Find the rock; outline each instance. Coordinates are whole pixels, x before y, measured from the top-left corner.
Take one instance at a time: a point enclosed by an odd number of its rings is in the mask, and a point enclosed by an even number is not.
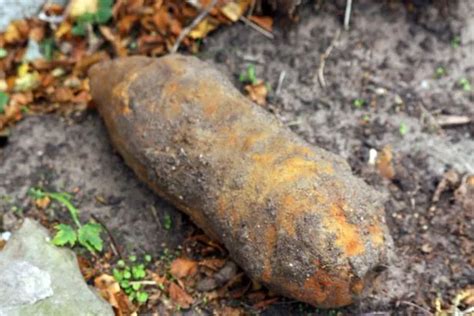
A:
[[[347,305],[362,297],[364,290],[370,288],[374,278],[389,265],[393,245],[385,221],[382,197],[377,192],[352,174],[348,163],[339,156],[307,143],[294,134],[263,108],[252,103],[233,87],[230,81],[211,66],[195,58],[178,55],[168,55],[160,58],[133,57],[115,60],[96,65],[90,71],[92,96],[107,126],[112,142],[138,177],[158,194],[171,202],[184,212],[211,237],[224,243],[233,259],[253,278],[277,293],[321,307],[331,308]]]
[[[87,286],[82,277],[74,253],[67,249],[57,247],[51,244],[47,230],[37,223],[26,218],[21,228],[13,234],[0,255],[0,316],[26,316],[30,315],[39,316],[70,315],[114,315],[112,308]]]

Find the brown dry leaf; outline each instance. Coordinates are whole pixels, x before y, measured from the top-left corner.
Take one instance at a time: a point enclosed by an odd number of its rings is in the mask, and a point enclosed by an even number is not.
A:
[[[269,307],[271,305],[277,302],[278,301],[278,297],[276,297],[274,298],[269,299],[262,301],[261,301],[253,305],[254,308],[259,309],[265,309]]]
[[[249,19],[253,22],[261,27],[266,30],[270,32],[272,32],[273,23],[273,19],[271,17],[265,16],[251,16]]]
[[[78,17],[87,13],[96,13],[98,8],[98,0],[72,0],[69,4],[68,8],[69,16],[74,17]]]
[[[73,99],[74,95],[71,89],[66,87],[58,87],[55,91],[54,93],[53,100],[60,103],[69,102]]]
[[[199,262],[199,266],[202,266],[210,269],[214,271],[218,271],[219,270],[225,265],[226,261],[225,259],[204,259],[200,261]]]
[[[134,15],[128,15],[123,17],[122,17],[118,23],[117,27],[120,33],[120,34],[125,35],[129,33],[136,21],[137,23],[138,19],[138,16]]]
[[[43,40],[45,33],[45,31],[43,27],[41,26],[38,26],[34,27],[30,30],[29,37],[33,40],[37,42],[39,42]]]
[[[189,37],[193,38],[194,39],[200,39],[206,37],[208,33],[212,31],[217,28],[218,24],[219,24],[217,20],[210,17],[208,17],[202,21],[189,33]]]
[[[153,281],[161,288],[165,288],[167,285],[168,281],[165,276],[160,276],[159,274],[152,272],[150,274]]]
[[[47,196],[44,197],[36,200],[35,199],[35,204],[38,208],[42,209],[46,209],[49,205],[51,201],[49,197]]]
[[[236,316],[241,316],[246,314],[241,310],[241,309],[229,307],[230,306],[223,306],[221,307],[216,309],[215,312],[216,315]]]
[[[4,34],[4,38],[6,43],[13,43],[21,40],[21,35],[18,29],[14,23],[10,23],[12,24],[9,24]]]
[[[472,286],[463,291],[464,295],[463,294],[462,302],[469,307],[474,306],[474,286]]]
[[[197,262],[189,259],[183,258],[177,258],[171,263],[170,272],[173,276],[179,279],[184,278],[190,276],[194,276],[197,272]]]
[[[117,35],[112,32],[111,28],[104,26],[100,26],[99,29],[104,38],[111,43],[114,49],[116,54],[120,57],[124,57],[128,55],[128,52],[126,48],[122,43],[120,39]]]
[[[58,40],[62,38],[64,36],[71,33],[72,27],[72,26],[70,22],[69,21],[66,21],[62,22],[55,32],[54,37],[55,35],[56,40]]]
[[[6,244],[6,241],[2,239],[0,239],[0,251],[3,249]]]
[[[116,311],[116,315],[130,315],[134,310],[133,304],[129,300],[126,294],[122,292],[119,284],[114,278],[114,277],[106,274],[102,274],[94,279],[94,286],[98,289],[101,296],[114,307]]]
[[[242,2],[238,4],[234,2],[230,2],[220,8],[221,11],[224,16],[233,22],[237,22],[247,8],[248,4],[244,2]]]
[[[194,300],[185,290],[180,287],[175,283],[171,283],[169,289],[169,294],[172,301],[176,304],[185,309],[190,307],[190,306],[194,301]]]
[[[110,59],[109,55],[104,51],[101,50],[91,55],[86,56],[83,58],[79,60],[74,69],[74,73],[85,73],[90,67],[96,63]]]
[[[395,172],[392,161],[393,157],[392,150],[390,145],[388,145],[383,148],[378,157],[376,163],[376,165],[380,175],[388,179],[393,179],[395,175]]]
[[[474,175],[467,175],[463,177],[461,184],[454,194],[456,202],[464,208],[468,212],[471,214],[474,214]]]
[[[262,106],[266,104],[266,99],[268,92],[267,86],[266,86],[265,82],[261,81],[255,84],[246,85],[245,88],[251,100]]]

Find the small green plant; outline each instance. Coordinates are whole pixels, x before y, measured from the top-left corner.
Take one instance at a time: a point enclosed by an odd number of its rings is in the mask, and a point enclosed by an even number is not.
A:
[[[166,230],[170,230],[172,226],[172,220],[170,215],[169,214],[165,214],[164,217],[163,221],[163,225]]]
[[[0,48],[0,59],[1,59],[5,58],[8,54],[8,51],[6,49],[2,48]]]
[[[446,69],[444,67],[440,66],[436,68],[435,73],[436,78],[440,78],[446,75]]]
[[[359,109],[363,107],[366,103],[367,102],[363,99],[361,98],[357,98],[353,100],[353,106]]]
[[[56,233],[52,241],[53,244],[57,246],[63,246],[69,244],[70,247],[74,247],[77,243],[85,248],[93,254],[97,251],[100,252],[103,248],[103,241],[100,235],[102,231],[102,226],[96,223],[90,221],[84,225],[82,225],[79,219],[79,212],[78,210],[71,201],[72,197],[69,193],[63,192],[46,192],[37,188],[31,188],[29,192],[32,197],[37,200],[38,199],[48,198],[66,207],[76,227],[61,223],[55,226]]]
[[[56,45],[53,37],[51,37],[44,39],[40,44],[41,53],[42,53],[46,60],[51,61],[53,58],[54,50],[56,49]]]
[[[472,91],[472,87],[469,80],[466,78],[461,78],[458,82],[458,84],[461,88],[463,91],[468,92]]]
[[[409,127],[405,124],[407,123],[401,122],[399,126],[399,131],[400,135],[405,136],[409,131]]]
[[[98,0],[98,8],[96,13],[86,13],[78,17],[71,31],[73,35],[80,36],[85,36],[87,32],[88,25],[104,24],[108,22],[112,16],[113,0]]]
[[[250,64],[245,71],[240,74],[239,79],[240,82],[245,83],[255,84],[257,83],[256,70],[255,65],[251,64]]]
[[[148,298],[148,293],[142,290],[143,282],[146,276],[146,268],[145,264],[151,263],[151,255],[145,255],[143,259],[144,263],[139,263],[136,256],[129,256],[128,261],[123,260],[119,260],[113,270],[113,276],[120,286],[128,296],[131,301],[136,300],[139,304],[143,304],[147,302]]]
[[[460,47],[461,43],[461,39],[460,36],[454,36],[452,40],[451,41],[451,45],[453,48],[457,48]]]
[[[5,112],[5,108],[8,103],[10,98],[8,94],[0,91],[0,114]]]

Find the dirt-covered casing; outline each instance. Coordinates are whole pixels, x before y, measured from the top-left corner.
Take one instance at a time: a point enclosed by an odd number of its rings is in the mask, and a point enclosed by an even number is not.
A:
[[[224,244],[235,261],[254,279],[261,282],[275,292],[320,307],[337,307],[351,304],[370,286],[374,277],[387,266],[392,248],[392,243],[384,218],[384,210],[379,194],[360,179],[354,176],[345,160],[336,155],[305,142],[285,127],[272,115],[243,96],[226,77],[211,66],[195,58],[178,55],[169,55],[161,58],[131,57],[110,61],[94,66],[90,72],[92,96],[105,122],[114,146],[137,175],[155,191],[191,217],[193,221],[209,235]]]

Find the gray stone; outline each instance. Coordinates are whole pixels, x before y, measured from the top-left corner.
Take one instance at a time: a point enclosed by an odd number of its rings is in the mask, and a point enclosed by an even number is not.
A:
[[[41,316],[68,315],[113,315],[112,308],[87,286],[81,275],[76,258],[73,252],[67,249],[57,247],[51,244],[49,235],[47,230],[34,221],[26,219],[22,226],[11,238],[0,255],[0,312],[0,316],[26,316],[30,315]]]

